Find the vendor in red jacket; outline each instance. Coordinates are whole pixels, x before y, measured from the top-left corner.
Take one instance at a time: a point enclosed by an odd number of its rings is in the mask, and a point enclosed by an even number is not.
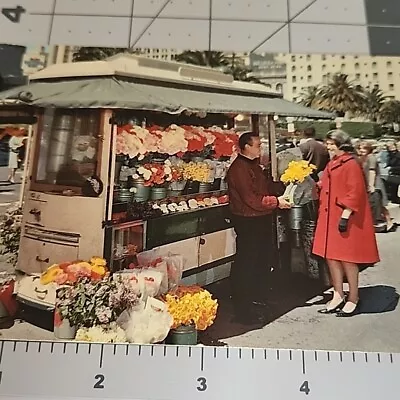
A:
[[[264,299],[267,291],[267,283],[266,279],[268,270],[271,266],[269,263],[270,253],[267,246],[271,243],[271,212],[278,208],[290,208],[290,204],[281,197],[272,196],[270,191],[268,181],[259,163],[261,148],[261,142],[259,136],[251,132],[241,134],[239,141],[240,153],[228,170],[227,179],[232,220],[236,236],[236,256],[231,271],[231,280],[234,300],[236,319],[239,323],[250,324],[261,322],[261,317],[257,316],[254,306],[256,302]]]
[[[340,317],[347,317],[356,314],[359,299],[358,286],[359,264],[373,264],[379,261],[379,258],[371,209],[369,202],[366,184],[362,168],[352,153],[352,148],[349,135],[340,130],[332,130],[327,135],[326,143],[331,159],[323,173],[320,185],[320,200],[319,213],[313,246],[313,253],[326,259],[329,269],[334,291],[333,298],[324,309],[320,310],[321,313],[335,313]],[[349,285],[349,296],[345,298],[343,286],[345,276]]]

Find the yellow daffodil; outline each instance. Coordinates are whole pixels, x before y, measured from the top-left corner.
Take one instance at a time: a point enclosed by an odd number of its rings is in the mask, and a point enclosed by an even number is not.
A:
[[[59,266],[58,264],[55,264],[51,266],[41,275],[40,279],[40,283],[44,285],[46,285],[55,281],[56,277],[64,272]]]
[[[282,175],[281,177],[281,181],[286,184],[293,183],[302,183],[307,177],[311,175],[316,168],[316,166],[304,160],[299,161],[291,161],[288,166],[288,167]]]

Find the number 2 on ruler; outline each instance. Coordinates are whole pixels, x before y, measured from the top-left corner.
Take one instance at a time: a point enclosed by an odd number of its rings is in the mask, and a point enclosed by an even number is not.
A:
[[[14,23],[19,23],[21,19],[22,14],[26,12],[26,11],[23,7],[18,5],[16,8],[1,8],[1,13],[9,20]]]

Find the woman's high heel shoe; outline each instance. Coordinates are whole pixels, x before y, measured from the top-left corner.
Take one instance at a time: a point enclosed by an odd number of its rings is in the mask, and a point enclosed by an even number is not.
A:
[[[337,311],[336,314],[337,317],[350,317],[355,315],[358,314],[360,305],[360,301],[358,301],[354,308],[351,312],[347,312],[342,309]]]
[[[329,308],[329,304],[326,308],[318,310],[318,313],[323,314],[333,314],[337,313],[342,309],[345,304],[345,299],[342,299],[342,300],[337,306],[333,308]]]

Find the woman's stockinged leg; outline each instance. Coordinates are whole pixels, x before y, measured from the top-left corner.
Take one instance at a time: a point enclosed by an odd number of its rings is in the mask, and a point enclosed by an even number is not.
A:
[[[332,300],[327,304],[326,309],[318,311],[324,313],[330,313],[334,312],[338,309],[343,305],[345,296],[344,297],[343,284],[344,272],[343,267],[340,261],[335,260],[327,259],[329,269],[333,287],[334,287],[334,291]]]
[[[344,279],[344,269],[342,264],[340,261],[327,259],[327,261],[331,278],[333,287],[334,287],[335,295],[340,296],[341,299],[345,298],[344,297],[343,283]]]
[[[347,262],[343,262],[344,271],[349,285],[349,294],[346,305],[343,309],[344,312],[350,313],[354,311],[358,303],[359,299],[359,269],[358,265],[353,263]]]

